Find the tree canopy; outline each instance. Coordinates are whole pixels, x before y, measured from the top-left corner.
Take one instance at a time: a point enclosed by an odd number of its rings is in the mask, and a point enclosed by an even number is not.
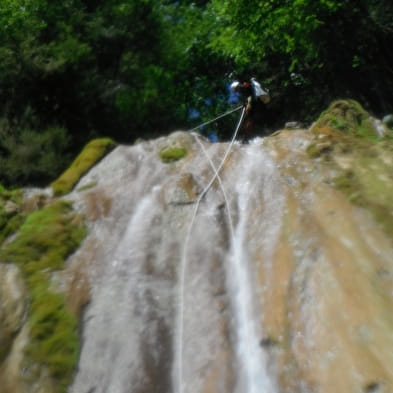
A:
[[[231,79],[255,76],[271,89],[273,99],[270,105],[269,128],[278,127],[288,120],[312,121],[334,98],[350,98],[357,100],[378,117],[393,111],[393,56],[389,46],[393,35],[393,6],[389,0],[177,0],[67,0],[60,2],[45,0],[3,0],[0,6],[0,182],[9,185],[48,184],[89,139],[105,135],[121,142],[131,143],[136,139],[158,136],[176,128],[186,129],[198,122],[229,109],[227,86]],[[223,122],[234,122],[233,116]]]

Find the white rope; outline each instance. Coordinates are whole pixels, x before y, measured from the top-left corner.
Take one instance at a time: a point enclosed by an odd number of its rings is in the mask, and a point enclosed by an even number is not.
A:
[[[221,115],[220,115],[213,119],[199,125],[189,130],[190,132],[194,131],[199,128],[211,123],[232,113],[242,108],[244,106],[242,105],[241,105]]]
[[[186,236],[186,237],[181,260],[179,285],[180,289],[179,294],[178,317],[178,349],[177,353],[178,363],[177,386],[176,393],[183,393],[183,346],[184,324],[184,295],[185,281],[187,266],[187,253],[192,229],[201,200],[205,196],[217,177],[219,178],[219,173],[224,164],[237,136],[238,132],[243,120],[245,112],[245,108],[243,106],[243,110],[236,128],[233,137],[219,166],[216,171],[214,164],[211,162],[215,171],[214,175],[197,199],[191,220]],[[194,134],[196,138],[200,135]],[[221,181],[219,180],[221,185],[222,185]]]
[[[200,140],[200,136],[198,135],[194,135],[195,138],[209,162],[217,178],[224,197],[227,213],[229,224],[230,232],[232,240],[234,239],[234,229],[232,219],[232,217],[230,213],[230,209],[228,200],[227,195],[220,176],[219,177],[218,171],[213,162],[211,158],[208,154],[203,144]]]

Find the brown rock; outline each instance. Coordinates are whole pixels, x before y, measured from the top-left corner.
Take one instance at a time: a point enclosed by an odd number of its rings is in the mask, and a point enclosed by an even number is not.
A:
[[[22,278],[18,268],[16,266],[8,264],[0,264],[0,344],[0,363],[5,359],[12,345],[12,341],[23,325],[26,305],[26,294]]]

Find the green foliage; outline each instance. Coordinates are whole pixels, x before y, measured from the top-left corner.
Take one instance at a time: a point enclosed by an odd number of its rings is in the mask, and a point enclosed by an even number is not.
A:
[[[21,227],[18,235],[15,240],[0,249],[0,260],[15,263],[19,265],[26,279],[30,293],[30,308],[29,312],[30,340],[26,350],[28,362],[26,367],[35,364],[47,366],[50,375],[54,380],[57,392],[61,393],[65,392],[71,380],[77,360],[78,352],[77,321],[67,310],[63,296],[55,292],[51,286],[50,273],[63,268],[64,261],[78,246],[85,236],[86,232],[80,218],[72,212],[71,206],[68,202],[62,201],[30,214]]]
[[[115,142],[109,138],[99,138],[101,139],[96,139],[87,144],[68,169],[57,179],[51,185],[55,195],[63,195],[71,191],[75,185],[84,174],[106,154],[115,147]]]
[[[181,159],[187,155],[187,151],[185,148],[177,146],[167,146],[160,150],[159,155],[159,156],[163,162],[168,163],[169,163],[180,160]]]
[[[93,52],[91,61],[94,71],[86,74],[82,84],[90,90],[91,98],[87,103],[86,110],[96,129],[110,129],[116,140],[130,141],[143,134],[149,134],[157,129],[167,127],[174,117],[173,109],[178,101],[179,88],[175,84],[178,56],[173,48],[165,30],[161,9],[157,1],[145,0],[140,2],[118,1],[102,2],[102,7],[96,13],[87,15],[89,21],[86,27],[86,39],[92,48],[100,48]]]
[[[68,141],[60,151],[47,150],[42,156],[67,158],[66,153],[74,154],[84,144],[93,138],[107,135],[120,142],[132,142],[138,138],[150,138],[180,127],[194,126],[227,110],[229,105],[226,86],[231,79],[255,76],[271,89],[273,98],[265,117],[270,128],[280,126],[287,120],[311,121],[333,100],[343,97],[356,99],[377,117],[393,112],[393,81],[391,77],[392,52],[390,47],[393,36],[393,6],[389,0],[368,0],[351,2],[340,0],[183,0],[177,1],[155,0],[98,0],[94,1],[72,0],[60,2],[45,0],[4,0],[0,9],[0,119],[9,124],[8,147],[0,145],[0,159],[9,166],[0,165],[0,181],[7,185],[46,183],[57,175],[66,165],[49,159],[33,159],[38,166],[34,171],[26,170],[27,160],[18,158],[37,154],[27,146],[38,146],[43,143],[38,135],[54,132],[60,140],[59,132],[51,130],[61,128]],[[236,118],[232,115],[217,125],[224,137],[231,134]],[[38,121],[25,123],[21,120],[26,112],[32,112]],[[189,119],[190,109],[196,109],[201,116],[197,119]],[[45,170],[52,171],[43,176]]]
[[[207,121],[221,113],[228,110],[229,105],[227,101],[228,97],[227,85],[229,81],[229,74],[233,72],[233,65],[232,55],[228,56],[222,52],[214,50],[210,44],[210,40],[217,27],[217,16],[209,5],[209,1],[192,2],[188,1],[180,1],[171,11],[170,39],[174,43],[176,50],[181,53],[179,64],[181,68],[180,82],[183,93],[179,98],[179,102],[176,109],[179,113],[188,116],[191,108],[196,109],[201,116],[186,123],[192,126]],[[232,132],[237,117],[231,117],[220,121],[218,125],[209,125],[225,137]]]
[[[20,166],[15,165],[20,155],[24,155],[27,146],[19,148],[33,138],[37,147],[41,142],[40,137],[44,129],[53,134],[53,125],[60,124],[68,138],[68,148],[53,152],[53,156],[69,159],[64,153],[74,152],[83,144],[97,136],[108,135],[121,142],[131,142],[137,138],[155,136],[185,122],[188,112],[180,107],[180,103],[185,102],[187,87],[183,82],[188,77],[181,74],[189,65],[184,61],[183,44],[177,44],[181,37],[171,37],[175,23],[171,17],[173,6],[163,1],[147,0],[132,2],[125,0],[86,2],[79,0],[56,2],[45,0],[6,0],[0,9],[0,117],[11,131],[6,134],[11,139],[4,151],[0,145],[0,159],[9,164],[7,169],[0,170],[0,181],[9,184],[37,184],[40,178],[42,184],[55,177],[65,166],[64,162],[48,164],[48,152],[42,152],[44,163],[40,163],[38,170],[30,173],[25,160],[20,160]],[[27,111],[33,113],[37,121],[34,125],[25,123],[21,120]],[[17,152],[11,161],[8,147],[12,146]],[[45,167],[51,171],[44,176],[37,172],[45,171]]]
[[[11,122],[5,118],[0,119],[0,181],[7,185],[26,185],[31,184],[40,185],[44,184],[50,179],[57,175],[64,167],[68,160],[69,156],[66,152],[70,142],[69,136],[64,128],[57,126],[51,126],[42,131],[38,131],[38,126],[34,122],[34,116],[28,112],[17,122]]]
[[[23,223],[25,218],[24,214],[17,214],[9,216],[4,211],[0,211],[0,244],[11,235],[15,233]]]
[[[370,0],[359,2],[316,0],[268,0],[264,1],[254,0],[212,0],[213,11],[218,15],[217,24],[210,43],[214,49],[235,59],[237,69],[244,73],[258,73],[266,78],[275,93],[274,101],[280,111],[287,119],[290,115],[303,116],[303,120],[312,120],[331,101],[343,96],[348,96],[361,101],[363,105],[381,114],[390,111],[393,87],[389,71],[393,58],[388,48],[393,35],[389,18],[381,17],[384,9],[391,17],[393,8],[390,2]]]

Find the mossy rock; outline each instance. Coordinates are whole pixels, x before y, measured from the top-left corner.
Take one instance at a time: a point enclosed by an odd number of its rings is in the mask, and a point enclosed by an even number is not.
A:
[[[378,138],[372,119],[368,112],[357,101],[348,99],[349,100],[338,100],[333,102],[326,111],[324,111],[316,122],[312,129],[312,133],[319,133],[326,128],[338,131],[347,135],[360,136],[364,138],[373,140]]]
[[[3,187],[0,187],[0,246],[5,239],[17,231],[20,226],[23,222],[25,218],[25,214],[22,208],[23,202],[23,196],[21,190],[8,190]]]
[[[352,157],[353,162],[350,169],[343,171],[334,180],[335,186],[346,194],[351,202],[372,212],[375,217],[389,235],[393,238],[393,161],[390,157],[393,146],[393,141],[384,141],[374,145],[359,147],[353,152]]]
[[[187,149],[184,149],[186,148],[174,145],[172,146],[167,146],[161,149],[159,153],[159,156],[164,163],[169,163],[177,161],[183,158],[187,155]]]
[[[67,170],[56,180],[51,184],[54,194],[58,196],[66,194],[72,190],[81,177],[112,149],[116,146],[115,142],[109,138],[99,138],[101,139],[96,139],[89,142]]]
[[[73,211],[70,202],[60,201],[36,211],[30,214],[20,228],[17,237],[11,242],[3,246],[0,250],[0,260],[5,262],[18,264],[26,282],[30,297],[30,305],[28,319],[30,330],[30,340],[25,351],[24,367],[34,369],[43,367],[47,369],[56,389],[56,393],[64,393],[71,382],[77,361],[79,346],[76,317],[69,312],[63,295],[54,291],[51,281],[51,273],[64,268],[64,262],[69,255],[74,252],[86,235],[86,231],[82,218]]]
[[[88,190],[95,187],[97,184],[97,182],[93,181],[95,182],[91,182],[77,189],[78,193],[79,192],[83,191]]]
[[[380,137],[376,135],[372,117],[354,100],[341,100],[332,103],[327,110],[323,112],[312,128],[313,140],[307,149],[308,156],[312,159],[318,159],[321,164],[325,164],[336,173],[333,182],[334,186],[344,194],[352,204],[359,206],[370,211],[383,230],[393,239],[393,138],[389,132]]]

